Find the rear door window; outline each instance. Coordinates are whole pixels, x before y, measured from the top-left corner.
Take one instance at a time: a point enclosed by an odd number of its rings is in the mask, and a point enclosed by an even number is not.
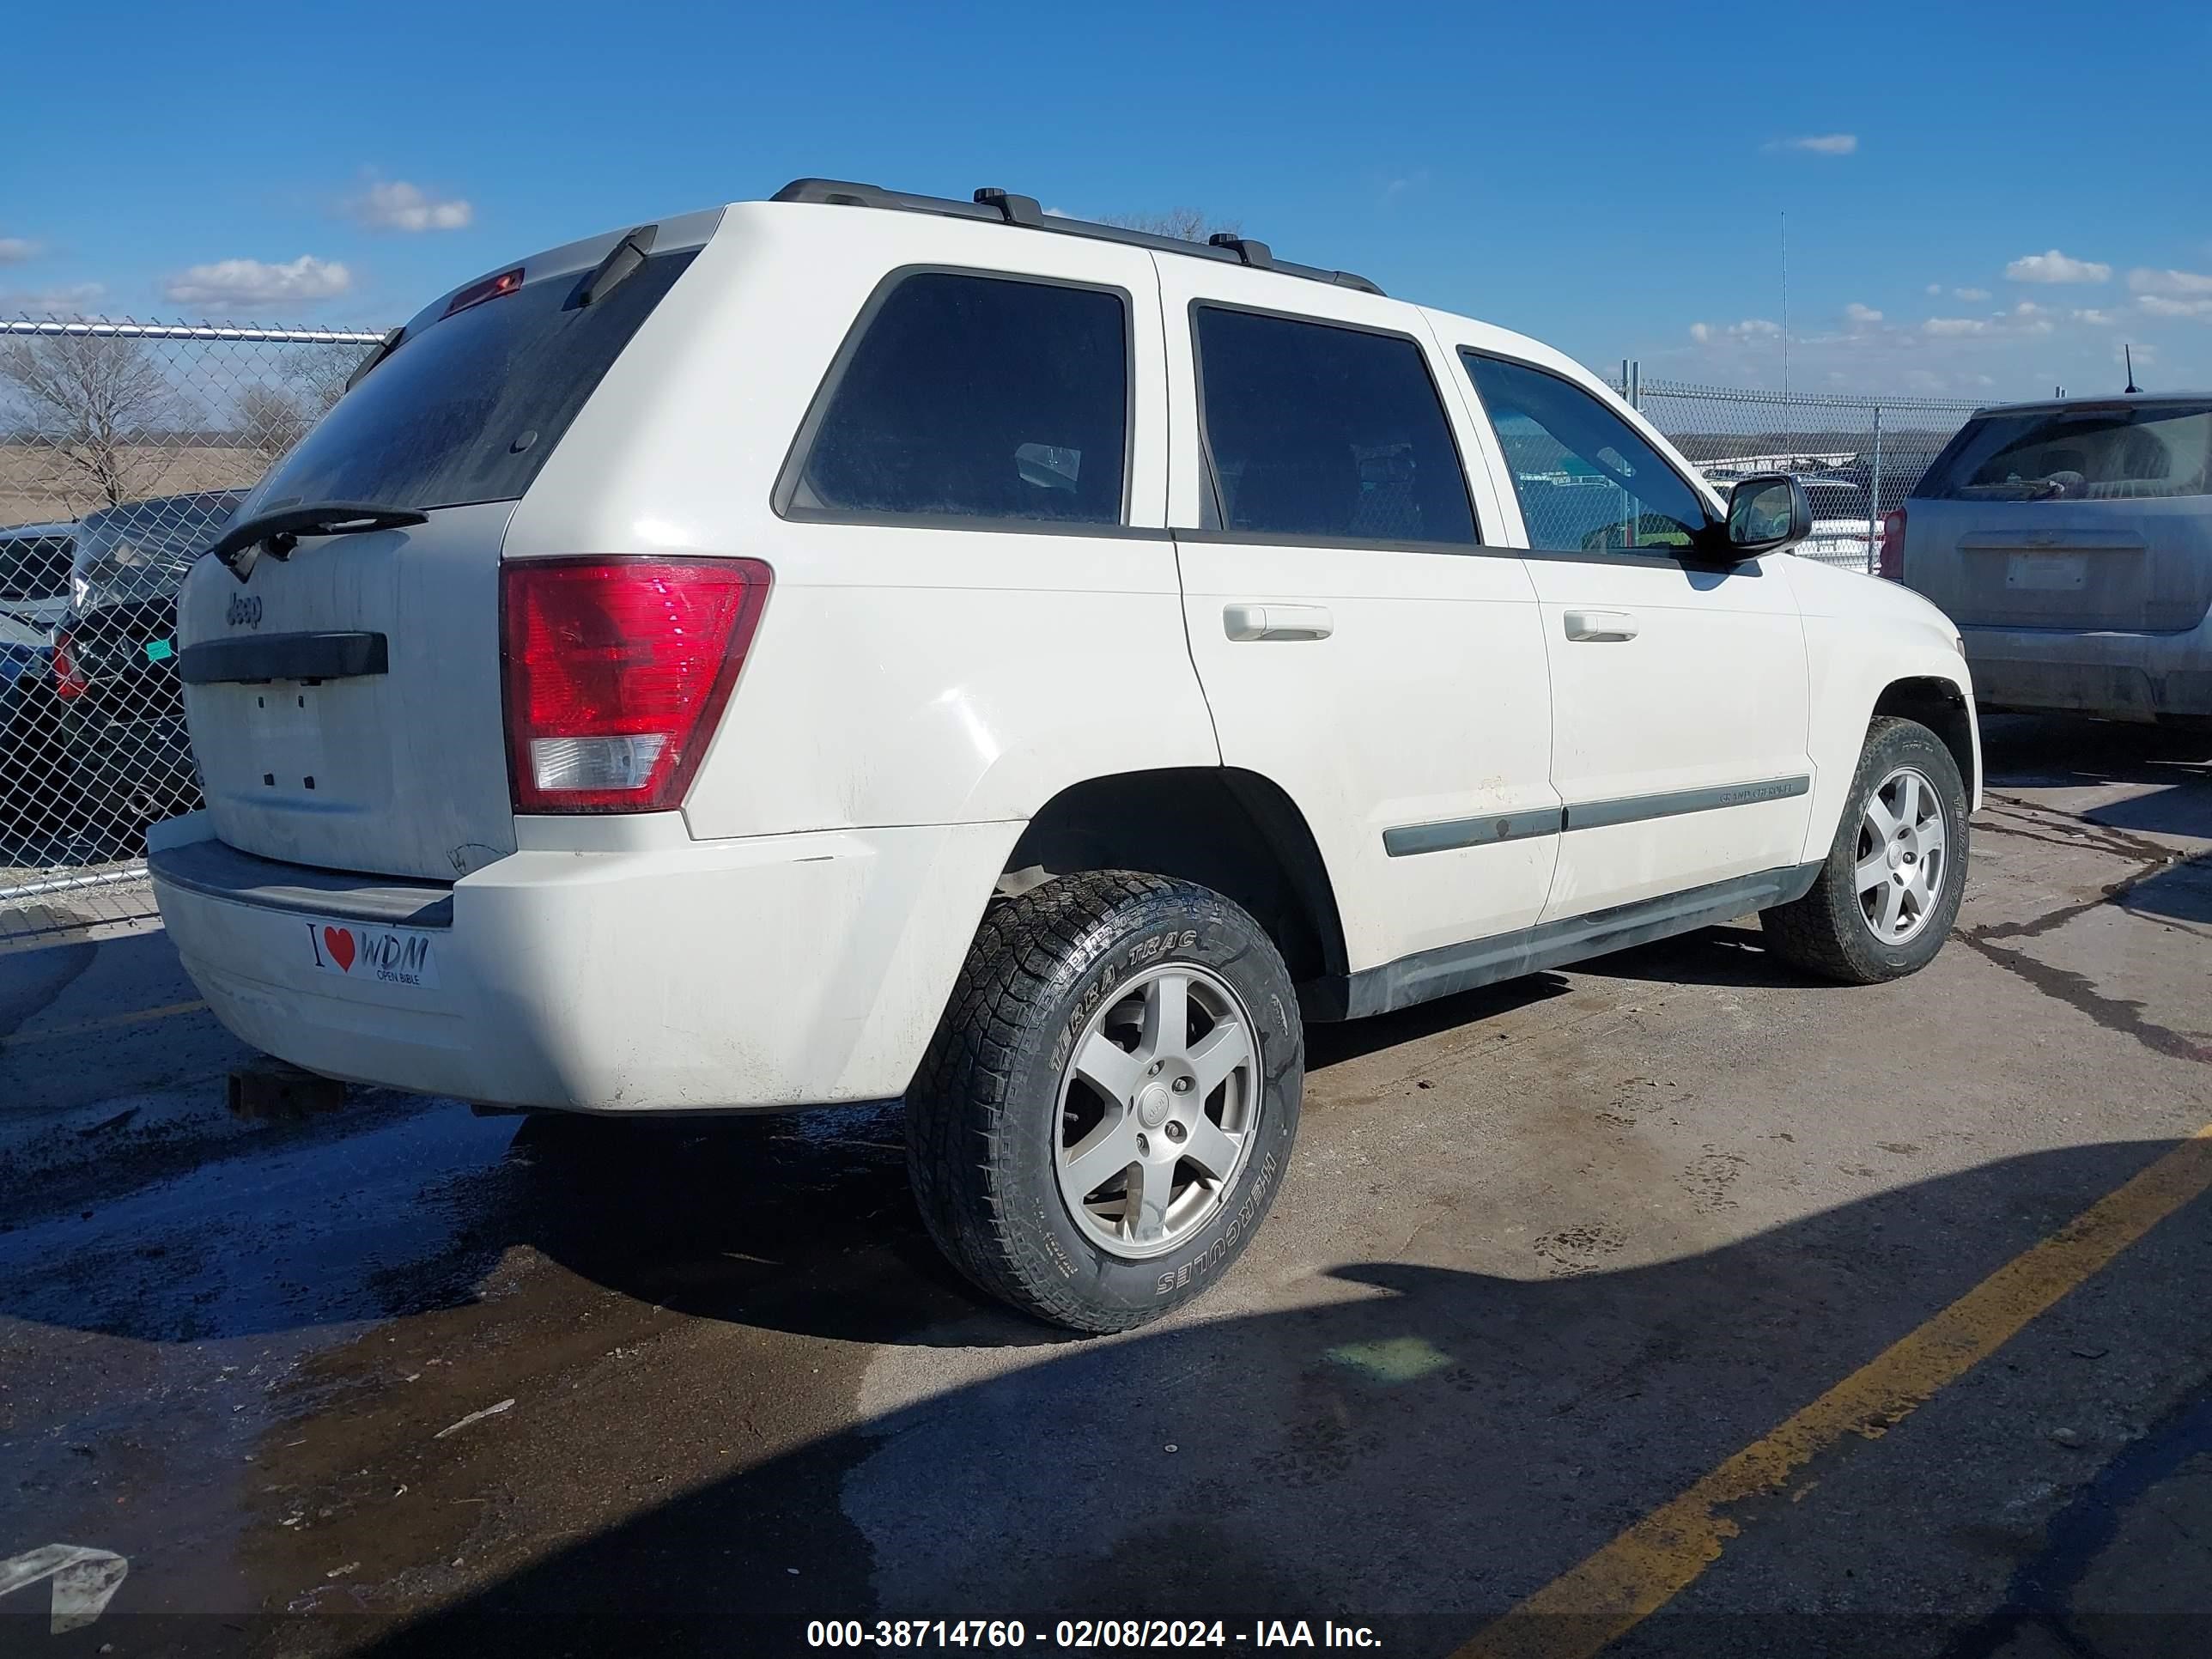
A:
[[[694,256],[695,249],[654,255],[587,307],[579,302],[587,274],[571,270],[532,281],[525,267],[520,287],[435,320],[411,337],[340,400],[270,475],[257,500],[258,510],[289,502],[349,501],[420,509],[520,498],[606,372]]]
[[[1204,426],[1223,526],[1232,531],[1334,541],[1473,544],[1479,539],[1461,460],[1436,387],[1419,344],[1404,336],[1202,304],[1193,314]]]
[[[1127,299],[1121,291],[960,271],[915,271],[893,279],[863,315],[811,411],[776,502],[786,516],[1118,525],[1124,520],[1130,373]]]
[[[1912,493],[1922,499],[2024,501],[2150,499],[2203,495],[2212,492],[2212,406],[2107,405],[1988,415],[1969,422],[1939,456]]]

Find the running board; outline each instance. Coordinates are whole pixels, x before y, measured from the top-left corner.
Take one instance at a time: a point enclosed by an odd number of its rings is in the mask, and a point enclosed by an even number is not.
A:
[[[1358,972],[1310,981],[1299,987],[1302,1013],[1316,1023],[1364,1018],[1698,929],[1799,898],[1810,890],[1823,866],[1816,862],[1734,878],[1662,896],[1538,925],[1527,930],[1426,951]]]

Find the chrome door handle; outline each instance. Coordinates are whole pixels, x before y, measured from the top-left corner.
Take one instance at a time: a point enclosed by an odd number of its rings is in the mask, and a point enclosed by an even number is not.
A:
[[[1222,616],[1227,638],[1236,641],[1316,641],[1330,637],[1334,624],[1328,609],[1315,605],[1233,604],[1225,606]]]
[[[1640,629],[1635,615],[1625,611],[1569,610],[1564,615],[1565,637],[1571,641],[1591,642],[1623,642],[1635,639]]]

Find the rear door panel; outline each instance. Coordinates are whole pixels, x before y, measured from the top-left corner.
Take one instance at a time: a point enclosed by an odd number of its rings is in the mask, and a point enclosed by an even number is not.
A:
[[[1190,650],[1212,710],[1224,763],[1273,779],[1301,810],[1330,872],[1354,972],[1419,952],[1522,929],[1538,919],[1557,854],[1558,797],[1549,781],[1550,696],[1534,590],[1520,558],[1492,549],[1391,546],[1349,538],[1334,544],[1201,528],[1176,530]],[[1498,513],[1492,484],[1444,360],[1414,313],[1344,289],[1290,283],[1241,268],[1162,257],[1174,439],[1170,514],[1180,526],[1199,526],[1211,486],[1199,428],[1193,302],[1242,306],[1389,332],[1413,332],[1466,471],[1478,532],[1494,542]],[[1238,637],[1255,610],[1292,626],[1278,638]],[[1394,482],[1361,486],[1384,509]],[[1302,638],[1302,620],[1328,632]]]

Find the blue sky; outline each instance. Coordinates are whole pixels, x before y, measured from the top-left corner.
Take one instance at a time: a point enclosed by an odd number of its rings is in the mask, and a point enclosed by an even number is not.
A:
[[[1649,375],[1779,386],[1782,379],[1782,215],[1788,214],[1790,385],[1981,397],[2119,386],[2118,343],[2132,340],[2144,385],[2212,384],[2212,136],[2203,112],[2212,5],[2132,3],[2116,27],[2089,5],[1714,6],[1536,3],[1230,8],[1130,3],[918,9],[826,3],[758,8],[537,3],[226,8],[202,14],[113,0],[96,24],[40,7],[10,25],[13,61],[56,70],[12,78],[0,184],[0,309],[382,325],[507,256],[669,210],[764,194],[807,173],[950,195],[994,183],[1082,216],[1192,205],[1237,223],[1291,258],[1362,270],[1391,291],[1534,333],[1597,366],[1635,356]]]

